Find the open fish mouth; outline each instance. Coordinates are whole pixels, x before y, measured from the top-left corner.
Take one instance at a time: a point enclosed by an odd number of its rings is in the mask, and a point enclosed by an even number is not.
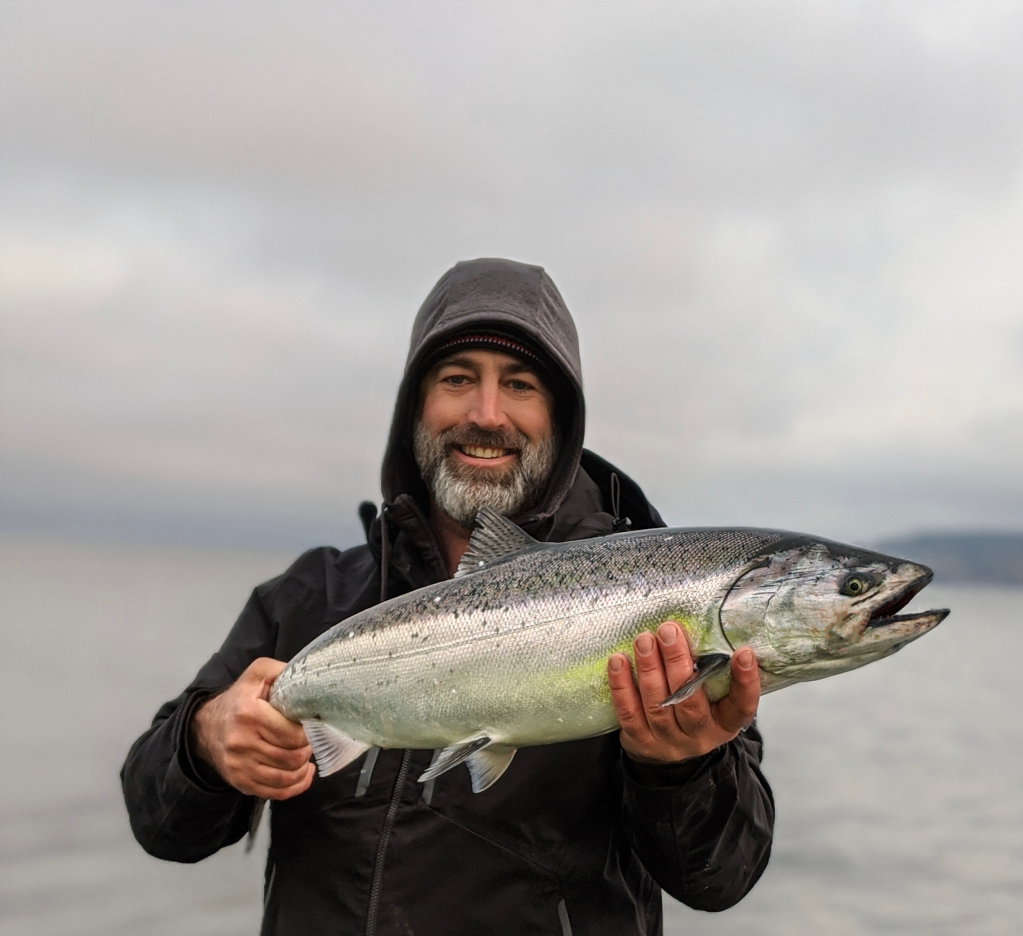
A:
[[[873,610],[865,624],[865,628],[869,629],[917,623],[923,624],[933,622],[933,627],[948,614],[947,610],[932,610],[908,614],[898,614],[933,578],[933,571],[921,566],[921,573],[911,582],[906,585],[903,589]]]

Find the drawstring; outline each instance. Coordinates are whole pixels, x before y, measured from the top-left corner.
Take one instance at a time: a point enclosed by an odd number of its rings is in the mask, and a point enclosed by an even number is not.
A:
[[[358,513],[363,527],[367,542],[369,542],[372,525],[377,515],[377,509],[374,503],[370,501],[362,501],[358,508]]]
[[[379,602],[384,602],[387,598],[388,574],[390,551],[390,545],[387,519],[388,509],[386,502],[381,505],[380,516],[381,540],[380,563],[380,585]],[[369,542],[372,525],[377,516],[377,508],[371,501],[363,501],[357,510]]]
[[[387,600],[388,573],[390,548],[387,517],[388,509],[385,502],[382,506],[380,515],[381,523],[381,547],[380,570],[380,603]]]
[[[611,472],[610,477],[611,499],[611,504],[613,516],[613,527],[612,532],[616,533],[625,531],[631,528],[631,522],[630,518],[620,518],[620,501],[621,489],[620,480],[616,472]]]
[[[372,875],[370,892],[367,910],[365,932],[366,936],[376,936],[385,859],[388,842],[397,818],[398,811],[409,771],[412,754],[411,750],[404,750],[378,840]],[[388,525],[388,508],[385,501],[381,508],[380,603],[387,601],[387,591],[390,547]]]

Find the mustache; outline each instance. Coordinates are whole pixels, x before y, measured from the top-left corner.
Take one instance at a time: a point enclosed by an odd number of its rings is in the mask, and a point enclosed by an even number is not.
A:
[[[524,433],[513,427],[504,430],[486,429],[473,423],[466,423],[444,429],[434,437],[418,419],[413,428],[413,454],[423,480],[441,510],[465,528],[470,530],[478,509],[486,504],[506,516],[514,516],[538,501],[553,471],[558,452],[556,432],[533,444]],[[517,451],[517,457],[499,471],[482,465],[466,465],[451,457],[453,448],[458,445]]]
[[[511,429],[504,431],[487,429],[471,423],[448,428],[437,435],[437,442],[448,449],[454,446],[463,446],[468,445],[483,448],[500,448],[521,451],[531,445],[528,437],[519,430]]]

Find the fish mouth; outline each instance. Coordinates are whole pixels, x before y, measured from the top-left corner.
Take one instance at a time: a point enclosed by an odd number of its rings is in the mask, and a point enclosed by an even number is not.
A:
[[[903,615],[898,613],[933,579],[933,572],[922,565],[920,574],[897,593],[872,611],[865,624],[865,628],[869,629],[909,624],[915,622],[923,623],[925,619],[932,619],[937,615],[941,615],[935,623],[940,623],[949,612],[945,610],[933,610]]]

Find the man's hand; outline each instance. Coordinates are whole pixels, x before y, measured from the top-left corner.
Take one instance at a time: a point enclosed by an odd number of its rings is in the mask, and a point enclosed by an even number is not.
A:
[[[229,784],[243,793],[273,800],[284,800],[304,792],[312,782],[315,770],[310,760],[312,752],[302,727],[286,718],[267,702],[271,683],[287,664],[268,658],[259,658],[252,663],[226,691],[212,698],[196,710],[190,727],[196,753]]]
[[[760,694],[759,672],[753,652],[745,647],[737,649],[730,662],[731,684],[729,694],[714,704],[710,704],[702,687],[687,700],[663,709],[660,704],[691,676],[693,663],[685,632],[677,623],[669,621],[660,626],[656,637],[644,631],[634,642],[638,689],[633,680],[629,657],[619,652],[609,658],[608,671],[613,701],[621,728],[621,745],[631,758],[642,764],[674,763],[710,752],[735,737],[741,729],[751,723],[756,713]]]

